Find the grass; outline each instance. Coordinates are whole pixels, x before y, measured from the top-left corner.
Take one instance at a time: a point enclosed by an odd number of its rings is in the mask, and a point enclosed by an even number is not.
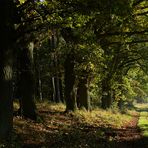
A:
[[[143,136],[148,137],[148,112],[144,111],[140,113],[140,116],[138,125],[140,128],[142,132]]]
[[[142,134],[144,137],[148,137],[148,103],[143,103],[145,104],[136,104],[135,106],[140,113],[140,115],[138,125],[141,130]]]
[[[90,112],[83,110],[78,110],[74,113],[74,117],[78,119],[81,123],[84,123],[91,126],[99,126],[103,127],[101,126],[107,127],[111,126],[112,127],[117,127],[115,128],[119,127],[119,128],[124,124],[128,122],[131,118],[131,115],[127,114],[122,114],[118,112],[115,113],[111,110],[107,110],[107,111],[100,109],[95,109]]]
[[[74,112],[68,113],[64,113],[65,109],[65,105],[61,103],[57,104],[53,103],[45,102],[38,103],[37,101],[37,106],[38,112],[43,119],[43,122],[40,123],[32,121],[31,120],[22,118],[18,116],[14,117],[14,129],[19,138],[23,145],[31,147],[50,147],[55,148],[62,147],[71,147],[75,148],[84,147],[88,147],[95,148],[96,146],[102,148],[107,147],[108,142],[113,139],[112,136],[106,137],[106,131],[112,132],[112,130],[122,128],[124,125],[129,123],[132,119],[133,111],[128,111],[127,114],[123,114],[110,110],[105,111],[101,109],[95,109],[90,112],[83,110],[78,110]],[[18,108],[18,104],[14,102],[14,108]]]
[[[93,126],[106,126],[119,127],[124,126],[122,125],[129,122],[127,121],[130,121],[132,117],[132,114],[136,112],[131,111],[127,111],[127,113],[125,114],[121,114],[121,113],[110,109],[108,110],[104,110],[97,108],[91,111],[86,111],[85,109],[79,110],[74,111],[76,112],[72,112],[64,116],[72,116],[72,118],[82,124]],[[37,106],[38,110],[44,110],[55,113],[61,113],[65,111],[66,106],[64,104],[60,103],[56,104],[58,103],[41,102],[43,103],[37,103]]]

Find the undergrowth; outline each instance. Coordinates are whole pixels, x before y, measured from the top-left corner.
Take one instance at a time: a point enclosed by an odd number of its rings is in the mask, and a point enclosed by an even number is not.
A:
[[[140,115],[140,117],[138,125],[140,128],[143,134],[143,136],[148,137],[148,113],[146,112],[141,112]]]
[[[108,147],[107,144],[113,139],[111,136],[107,137],[105,136],[109,134],[105,131],[111,131],[114,129],[121,128],[124,124],[128,124],[131,120],[133,111],[128,111],[127,114],[122,114],[118,112],[111,109],[107,110],[106,111],[98,108],[95,109],[90,112],[85,110],[76,110],[75,112],[65,113],[65,105],[61,103],[55,104],[57,103],[52,103],[45,101],[47,102],[37,102],[38,114],[43,118],[43,122],[37,122],[22,118],[18,116],[14,117],[14,129],[16,134],[18,135],[19,139],[22,143],[22,145],[32,147],[47,147],[58,148],[58,147],[62,148],[71,147],[75,148],[80,147],[88,147],[95,148],[96,146],[101,148]],[[18,109],[18,104],[14,102],[14,108],[17,107]]]

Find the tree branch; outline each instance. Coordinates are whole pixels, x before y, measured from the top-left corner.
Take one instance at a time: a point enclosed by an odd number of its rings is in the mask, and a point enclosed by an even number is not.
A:
[[[146,12],[134,14],[133,16],[138,16],[147,15],[148,13],[148,11],[146,11]]]
[[[122,42],[124,43],[118,42],[111,42],[107,45],[119,44],[123,45],[127,44],[125,45],[131,44],[144,43],[148,43],[148,39],[144,39],[146,40],[139,40],[128,42]]]
[[[133,5],[134,7],[138,5],[144,1],[146,0],[135,0],[137,1],[133,3]]]
[[[126,61],[125,61],[119,65],[119,68],[124,67],[122,68],[127,67],[134,64],[136,62],[142,58],[140,57],[138,57],[134,59],[129,59]]]
[[[33,3],[35,1],[33,0],[27,0],[17,8],[21,9],[20,10],[25,8],[30,2]]]

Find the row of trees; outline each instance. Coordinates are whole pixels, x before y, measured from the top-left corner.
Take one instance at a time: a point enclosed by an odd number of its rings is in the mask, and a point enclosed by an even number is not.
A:
[[[143,73],[147,71],[147,43],[148,39],[147,33],[148,29],[147,18],[148,1],[144,0],[123,0],[119,1],[103,0],[98,1],[94,0],[72,0],[68,1],[62,0],[45,1],[31,0],[1,0],[0,5],[1,24],[0,25],[1,38],[0,51],[0,122],[0,139],[4,139],[10,135],[13,123],[13,108],[12,103],[15,96],[19,97],[21,106],[20,111],[24,116],[36,120],[37,116],[34,100],[35,95],[41,99],[50,96],[51,100],[57,102],[61,101],[66,103],[66,111],[73,111],[77,108],[84,108],[87,110],[91,110],[91,101],[97,99],[101,101],[102,108],[106,109],[115,104],[122,108],[122,105],[126,98],[140,97],[146,96],[147,89],[146,84],[147,76]],[[17,89],[17,93],[14,94],[12,81]],[[139,79],[144,75],[142,80]],[[141,96],[135,94],[141,94]]]

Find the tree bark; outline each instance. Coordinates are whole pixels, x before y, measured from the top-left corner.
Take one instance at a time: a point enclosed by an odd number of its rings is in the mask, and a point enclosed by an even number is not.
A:
[[[59,85],[60,87],[59,83],[59,79],[56,75],[56,77],[52,77],[53,93],[53,101],[57,103],[61,102],[60,88]]]
[[[34,69],[35,79],[35,98],[40,99],[38,100],[43,101],[42,85],[41,72],[41,68],[40,61],[39,57],[40,59],[38,51],[39,50],[35,49],[34,54],[34,67],[35,71]]]
[[[9,136],[10,135],[13,123],[13,113],[12,98],[12,94],[13,90],[12,85],[12,65],[13,63],[12,50],[11,50],[1,47],[0,56],[0,141],[4,139],[6,140]]]
[[[101,107],[104,109],[110,108],[112,103],[112,99],[111,88],[110,80],[106,79],[105,78],[102,82],[102,96],[101,100],[102,102]]]
[[[59,78],[59,85],[60,97],[61,102],[63,102],[64,104],[63,91],[63,87],[62,78]]]
[[[22,52],[20,58],[20,72],[21,70],[20,79],[20,86],[21,98],[22,112],[23,116],[31,119],[36,120],[37,117],[36,112],[36,106],[34,100],[35,92],[34,88],[35,89],[34,73],[33,64],[33,50],[34,46],[33,42],[30,42],[27,47],[22,49]]]
[[[84,108],[89,111],[91,109],[90,102],[90,98],[88,88],[88,82],[87,78],[83,78],[85,79],[79,79],[79,82],[77,92],[77,104],[78,108]]]
[[[118,101],[118,105],[117,103],[119,109],[121,110],[119,111],[122,111],[124,102],[122,98],[121,97]]]
[[[40,66],[39,64],[38,71],[38,87],[39,97],[40,101],[43,101],[42,92],[42,84],[40,70]]]
[[[77,106],[76,105],[76,97],[75,82],[74,66],[74,56],[71,52],[71,54],[68,54],[66,59],[65,62],[64,69],[65,67],[65,94],[66,108],[67,113],[68,111],[72,111],[76,110]]]
[[[3,140],[9,140],[10,138],[12,128],[13,124],[13,104],[12,99],[13,89],[12,82],[12,78],[13,70],[12,72],[13,58],[13,45],[15,41],[14,26],[14,21],[13,17],[16,17],[15,10],[14,12],[15,6],[12,0],[1,0],[0,3],[0,21],[1,19],[0,28],[0,53],[0,142]]]

